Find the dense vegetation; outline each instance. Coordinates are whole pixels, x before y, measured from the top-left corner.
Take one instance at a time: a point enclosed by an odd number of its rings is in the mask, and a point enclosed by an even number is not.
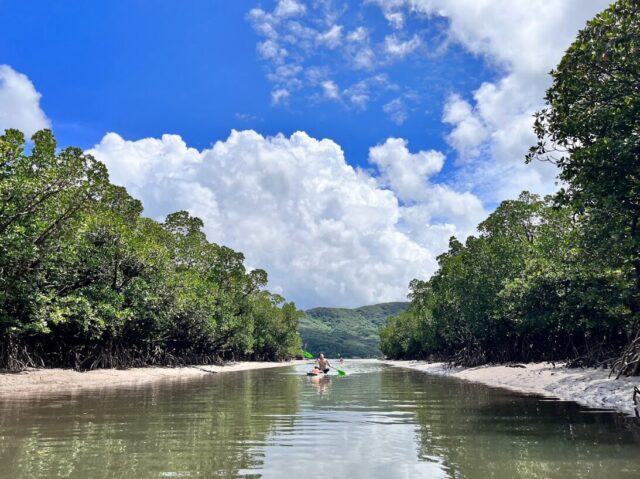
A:
[[[82,369],[151,364],[172,364],[186,362],[210,362],[230,358],[279,359],[300,352],[300,340],[297,329],[301,312],[282,298],[263,290],[268,276],[263,270],[246,271],[241,253],[206,241],[202,221],[183,211],[169,215],[162,224],[142,216],[142,205],[122,188],[110,184],[105,166],[77,148],[58,150],[52,133],[46,129],[34,134],[30,151],[25,152],[25,139],[19,131],[7,130],[0,140],[0,368],[17,368],[27,366],[61,366]]]
[[[409,311],[390,320],[381,332],[381,348],[390,357],[444,356],[464,365],[496,361],[572,358],[579,362],[611,364],[619,374],[640,374],[640,108],[640,3],[628,0],[618,2],[592,20],[578,36],[552,74],[553,83],[546,96],[547,107],[536,115],[535,128],[539,141],[527,157],[527,161],[540,160],[556,163],[564,186],[555,197],[542,199],[524,192],[517,201],[505,201],[479,228],[479,236],[468,238],[464,245],[452,237],[449,251],[439,257],[439,271],[428,281],[414,280],[410,286],[412,299]]]
[[[438,258],[439,269],[429,281],[414,280],[410,285],[412,302],[407,312],[391,319],[381,332],[381,350],[390,357],[446,356],[467,365],[495,361],[556,359],[588,355],[598,360],[607,360],[626,342],[633,325],[633,316],[628,306],[632,274],[613,262],[613,258],[594,254],[583,222],[577,220],[569,208],[555,206],[552,198],[543,199],[524,192],[517,201],[504,201],[479,227],[479,236],[469,237],[464,245],[452,237],[449,250]]]
[[[315,354],[322,352],[330,357],[336,357],[341,356],[346,358],[359,357],[382,357],[379,347],[379,340],[378,329],[384,324],[388,317],[399,314],[407,308],[408,303],[400,302],[392,302],[360,307],[355,309],[337,308],[316,308],[306,311],[300,322],[300,331],[305,349]]]

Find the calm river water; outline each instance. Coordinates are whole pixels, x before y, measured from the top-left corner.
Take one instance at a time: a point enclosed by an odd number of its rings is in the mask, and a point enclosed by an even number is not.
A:
[[[253,478],[509,478],[640,478],[640,427],[634,419],[607,412],[587,410],[575,404],[520,395],[452,379],[427,376],[417,372],[393,368],[374,362],[347,362],[348,377],[309,378],[304,374],[308,368],[302,366],[210,375],[200,379],[88,393],[0,401],[0,477],[15,478],[64,477],[83,478],[244,477]]]

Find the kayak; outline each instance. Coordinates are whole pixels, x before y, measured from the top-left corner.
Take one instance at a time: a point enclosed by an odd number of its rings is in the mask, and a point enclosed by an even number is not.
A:
[[[307,372],[307,376],[318,376],[326,374],[322,372],[314,373],[316,372]]]

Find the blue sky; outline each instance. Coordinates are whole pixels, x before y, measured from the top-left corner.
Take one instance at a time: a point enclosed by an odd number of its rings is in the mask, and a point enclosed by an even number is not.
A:
[[[259,5],[272,11],[276,2],[194,0],[181,3],[180,8],[174,8],[175,2],[126,1],[77,1],[56,2],[7,2],[0,3],[0,16],[11,19],[0,33],[0,57],[3,62],[28,75],[42,94],[42,107],[51,119],[60,142],[88,148],[97,143],[106,131],[116,131],[129,138],[157,136],[167,132],[180,134],[190,145],[202,148],[227,135],[231,129],[251,128],[269,135],[302,130],[317,138],[332,138],[342,146],[350,163],[364,165],[369,147],[393,136],[406,137],[414,148],[448,148],[444,140],[447,129],[440,120],[445,97],[453,91],[469,96],[482,82],[495,76],[494,70],[480,57],[469,54],[457,45],[368,71],[351,70],[335,51],[329,50],[305,63],[309,65],[329,66],[338,80],[346,86],[380,73],[388,75],[389,81],[415,93],[407,120],[398,126],[381,108],[399,95],[397,91],[384,91],[363,110],[311,97],[322,92],[320,87],[308,87],[294,95],[286,105],[272,105],[271,94],[273,83],[267,79],[268,64],[260,58],[255,45],[261,39],[248,18],[249,11]],[[365,23],[379,42],[393,31],[376,5],[351,2],[342,18],[353,25]],[[424,43],[443,44],[447,19],[431,22],[414,21],[411,29],[423,32]],[[350,19],[362,15],[364,20]]]
[[[531,114],[542,106],[548,75],[583,23],[609,3],[601,0],[474,1],[470,0],[319,0],[61,1],[0,1],[0,128],[19,127],[28,132],[51,126],[61,144],[84,147],[108,165],[113,181],[122,184],[145,204],[147,214],[160,219],[172,210],[185,209],[204,218],[209,238],[245,252],[249,267],[262,267],[271,273],[271,288],[304,306],[351,306],[404,298],[409,279],[429,276],[452,234],[464,239],[496,205],[526,189],[543,194],[556,190],[555,173],[548,165],[524,165],[523,156],[532,143]]]

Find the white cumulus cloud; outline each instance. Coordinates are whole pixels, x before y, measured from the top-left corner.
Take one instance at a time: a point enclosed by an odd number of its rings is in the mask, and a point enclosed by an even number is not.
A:
[[[40,107],[40,101],[41,95],[27,76],[16,71],[7,65],[0,65],[0,133],[9,127],[21,130],[28,138],[38,130],[51,127],[50,121]]]
[[[412,36],[412,38],[404,41],[400,39],[394,34],[385,37],[385,52],[392,57],[397,58],[403,58],[417,49],[421,44],[420,38],[416,35]]]
[[[402,201],[410,201],[423,200],[426,189],[426,183],[430,177],[439,172],[443,167],[445,158],[442,153],[434,150],[422,151],[412,154],[408,149],[406,140],[399,138],[388,138],[385,143],[371,148],[369,154],[369,160],[381,171],[381,181],[392,189]]]
[[[331,49],[334,49],[341,45],[342,41],[342,31],[343,27],[338,25],[333,25],[330,29],[323,33],[318,35],[318,41],[326,46]]]
[[[327,81],[323,81],[321,85],[323,89],[323,93],[326,98],[334,100],[338,100],[340,97],[340,91],[336,83],[330,80],[325,80]]]
[[[457,94],[452,94],[447,100],[444,107],[443,122],[454,126],[447,138],[449,142],[457,151],[462,160],[467,160],[476,157],[480,154],[481,147],[487,140],[489,136],[489,130],[483,121],[476,112],[474,112],[471,105]]]
[[[383,105],[383,111],[388,114],[391,120],[398,125],[402,125],[406,120],[408,116],[407,108],[405,103],[402,99],[398,97]]]
[[[369,33],[367,29],[361,26],[359,26],[348,34],[346,39],[352,42],[360,42],[364,41],[368,39]]]
[[[428,277],[436,268],[435,257],[445,247],[449,234],[465,234],[469,223],[476,224],[478,212],[471,207],[470,193],[458,193],[443,185],[429,184],[429,179],[442,168],[443,156],[433,151],[410,153],[403,139],[391,139],[371,150],[371,161],[382,171],[379,179],[346,163],[342,149],[331,140],[317,140],[300,131],[290,136],[264,137],[253,131],[233,131],[226,140],[216,142],[212,148],[199,151],[187,146],[180,136],[174,135],[130,141],[110,132],[89,152],[108,165],[113,182],[126,186],[131,193],[142,200],[148,215],[159,218],[174,210],[185,209],[203,218],[209,239],[245,252],[249,266],[266,268],[270,275],[270,287],[297,301],[301,306],[334,305],[351,306],[405,298],[408,280],[417,277]],[[403,198],[412,199],[411,205],[404,204]]]
[[[281,88],[279,89],[273,90],[271,94],[272,98],[272,104],[276,105],[287,100],[287,99],[290,95],[290,93],[287,89]]]
[[[274,11],[274,15],[281,18],[293,16],[302,15],[306,12],[306,8],[304,4],[296,0],[279,0]]]
[[[385,17],[391,26],[397,29],[402,29],[404,25],[404,14],[398,11],[394,12],[388,11],[390,12],[385,13]]]
[[[258,43],[257,48],[258,52],[262,58],[272,60],[278,64],[281,64],[284,60],[288,53],[286,49],[280,46],[276,41],[271,39],[268,39],[263,42]]]

